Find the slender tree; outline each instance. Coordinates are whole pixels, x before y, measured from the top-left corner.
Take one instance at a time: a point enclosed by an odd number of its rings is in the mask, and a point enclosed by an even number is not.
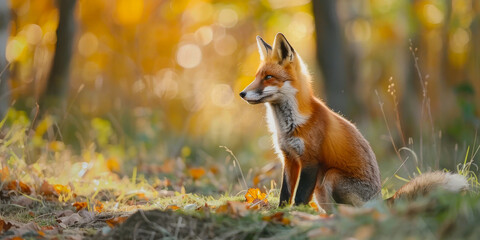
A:
[[[10,89],[9,80],[8,63],[6,59],[6,47],[9,34],[10,10],[8,5],[8,1],[0,1],[0,120],[3,119],[9,107],[10,103],[10,97],[11,93]]]
[[[68,92],[70,84],[69,77],[72,52],[73,39],[76,27],[74,16],[74,11],[76,3],[76,0],[57,0],[57,4],[59,9],[59,24],[56,32],[57,38],[56,47],[52,66],[49,77],[47,81],[46,91],[41,100],[41,104],[40,108],[44,110],[50,108],[65,107],[65,101],[63,101]]]
[[[327,102],[330,107],[335,110],[347,114],[351,111],[350,106],[353,100],[349,85],[347,80],[348,76],[347,71],[348,71],[345,58],[346,52],[345,52],[341,26],[337,14],[337,4],[336,0],[324,0],[322,1],[313,1],[313,10],[315,19],[317,54],[317,58],[323,73],[327,98]]]

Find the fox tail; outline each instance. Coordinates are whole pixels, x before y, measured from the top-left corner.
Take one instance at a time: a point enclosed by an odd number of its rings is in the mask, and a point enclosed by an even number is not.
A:
[[[409,182],[402,186],[391,198],[387,199],[387,202],[391,204],[397,199],[402,198],[409,200],[412,200],[419,196],[423,196],[428,194],[433,190],[438,189],[442,189],[451,192],[458,192],[465,191],[469,189],[469,185],[467,179],[463,176],[459,174],[454,174],[446,172],[438,171],[432,172],[424,173],[414,178]]]

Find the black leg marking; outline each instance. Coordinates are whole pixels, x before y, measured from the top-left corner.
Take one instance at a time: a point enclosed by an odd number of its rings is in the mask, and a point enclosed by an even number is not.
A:
[[[283,172],[283,177],[281,189],[280,196],[279,207],[284,207],[288,205],[289,204],[289,200],[291,195],[288,188],[289,188],[289,186],[287,182],[287,178],[285,170]]]
[[[309,166],[302,168],[298,185],[295,197],[295,205],[306,204],[308,204],[310,200],[317,181],[317,177],[319,168],[318,166]]]

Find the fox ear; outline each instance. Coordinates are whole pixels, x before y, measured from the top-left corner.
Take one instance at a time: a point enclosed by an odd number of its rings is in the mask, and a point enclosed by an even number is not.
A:
[[[257,41],[257,44],[260,56],[260,57],[262,61],[266,59],[269,54],[271,54],[272,50],[272,47],[268,44],[259,36],[256,37]]]
[[[294,58],[295,52],[293,48],[289,43],[286,38],[282,33],[278,33],[275,38],[273,46],[273,55],[276,56],[280,63],[281,63],[286,60],[290,62],[292,62]]]

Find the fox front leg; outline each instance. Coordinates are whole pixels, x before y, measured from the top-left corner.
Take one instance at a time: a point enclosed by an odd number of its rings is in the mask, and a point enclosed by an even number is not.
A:
[[[300,174],[300,178],[296,192],[295,197],[295,205],[306,204],[307,204],[311,201],[313,192],[315,188],[317,182],[317,178],[319,169],[319,165],[312,165],[310,166],[302,166],[301,172]]]
[[[291,195],[289,190],[288,187],[287,178],[284,169],[283,173],[283,177],[281,189],[280,193],[279,206],[279,207],[283,207],[288,206]]]
[[[290,155],[284,153],[284,157],[285,157],[284,161],[283,176],[281,189],[280,194],[279,207],[287,206],[292,203],[292,197],[293,199],[295,189],[299,174],[299,169],[300,167],[298,162],[294,159],[292,159]]]

